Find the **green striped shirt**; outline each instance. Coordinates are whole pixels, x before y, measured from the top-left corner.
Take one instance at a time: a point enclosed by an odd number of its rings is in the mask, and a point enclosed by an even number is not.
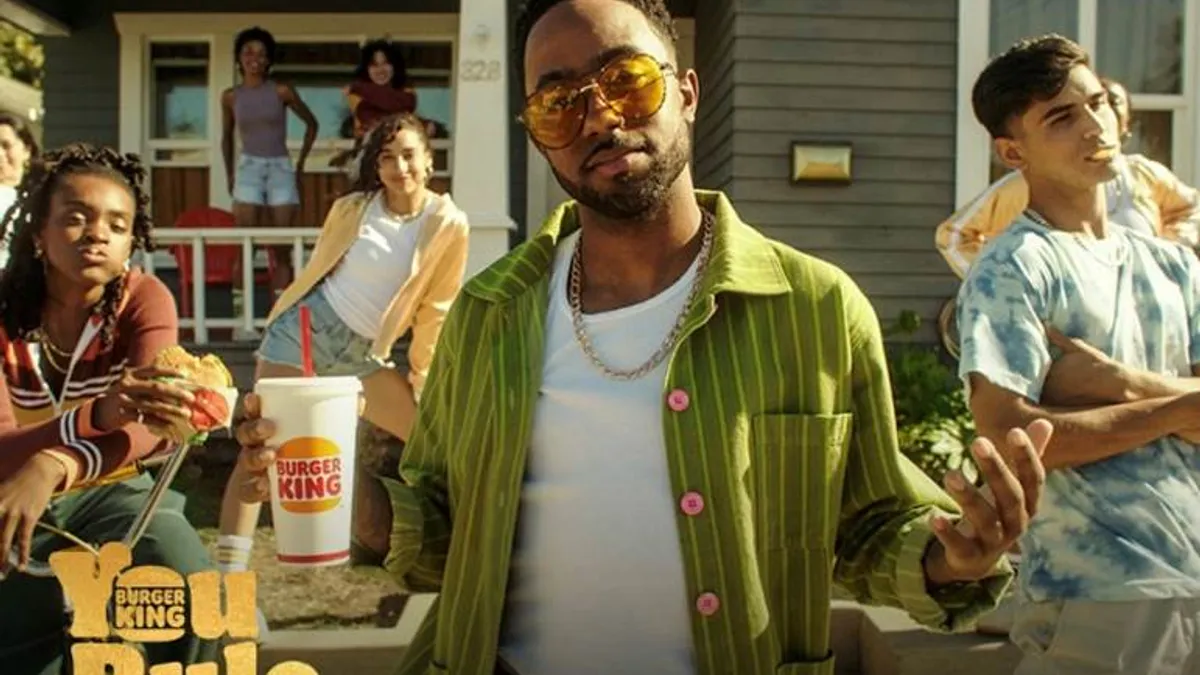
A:
[[[700,675],[832,674],[829,601],[835,580],[865,603],[895,605],[934,630],[963,630],[994,605],[1012,578],[1006,563],[984,582],[939,589],[936,599],[926,591],[922,561],[932,535],[927,521],[934,508],[956,513],[955,503],[898,451],[892,400],[880,329],[871,305],[850,278],[839,269],[766,238],[741,221],[723,194],[697,191],[699,203],[717,216],[713,249],[700,294],[669,363],[663,391],[663,426],[674,498],[692,490],[704,494],[706,507],[698,516],[677,515],[690,607],[707,592],[721,599],[717,613],[706,616],[693,609],[691,627]],[[525,466],[541,374],[549,282],[558,239],[578,227],[574,203],[557,208],[538,235],[468,282],[445,322],[416,425],[399,467],[403,483],[385,480],[395,515],[386,567],[406,590],[441,594],[403,660],[402,674],[493,675]],[[680,413],[667,406],[666,395],[677,388],[689,392],[690,405]]]

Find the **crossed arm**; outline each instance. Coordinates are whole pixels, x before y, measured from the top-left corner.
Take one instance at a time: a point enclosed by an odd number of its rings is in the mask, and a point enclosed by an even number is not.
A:
[[[998,443],[1010,427],[1025,425],[1038,418],[1049,419],[1056,429],[1042,457],[1047,470],[1080,466],[1139,448],[1163,436],[1178,435],[1187,440],[1200,441],[1200,367],[1193,365],[1191,377],[1169,377],[1128,367],[1113,360],[1080,340],[1067,338],[1051,328],[1049,338],[1064,354],[1052,365],[1043,388],[1042,402],[1037,403],[992,382],[976,371],[970,374],[970,406],[980,435]]]

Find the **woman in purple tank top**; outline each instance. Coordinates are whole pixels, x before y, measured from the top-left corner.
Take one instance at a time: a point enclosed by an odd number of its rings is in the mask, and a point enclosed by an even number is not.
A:
[[[222,149],[228,188],[232,197],[235,221],[242,227],[267,226],[289,227],[295,225],[300,203],[299,179],[318,132],[318,122],[292,86],[268,79],[275,57],[276,43],[270,32],[255,26],[239,33],[235,41],[235,54],[242,81],[238,86],[225,90],[222,95],[223,124]],[[275,295],[289,284],[293,275],[290,246],[274,246],[269,249],[274,271],[270,282]],[[294,169],[286,143],[287,109],[292,110],[306,125],[305,137]],[[235,163],[235,130],[240,144],[240,152]]]

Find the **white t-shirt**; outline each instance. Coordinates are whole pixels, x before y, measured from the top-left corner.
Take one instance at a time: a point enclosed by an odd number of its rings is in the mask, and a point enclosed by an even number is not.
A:
[[[324,283],[324,292],[336,314],[356,333],[372,341],[378,337],[384,314],[403,284],[409,278],[421,226],[436,206],[436,199],[430,198],[424,208],[414,216],[407,218],[400,217],[387,210],[381,193],[371,199],[362,218],[359,235],[334,272]]]
[[[524,485],[500,653],[521,675],[652,673],[656,675],[693,675],[695,671],[688,599],[676,522],[678,497],[672,494],[662,425],[666,360],[645,377],[630,381],[612,380],[601,374],[585,356],[575,337],[566,291],[570,260],[578,236],[578,232],[560,242],[553,274],[546,323],[543,377]],[[603,361],[612,368],[633,369],[654,354],[676,323],[696,274],[695,263],[677,282],[657,296],[634,306],[584,316],[587,332]]]

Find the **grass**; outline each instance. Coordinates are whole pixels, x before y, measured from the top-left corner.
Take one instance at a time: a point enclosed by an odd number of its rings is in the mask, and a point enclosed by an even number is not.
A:
[[[269,506],[264,504],[249,568],[257,573],[257,602],[272,629],[366,628],[394,626],[405,599],[389,577],[379,567],[347,566],[299,570],[282,567],[275,562],[275,537],[271,523]],[[190,457],[173,484],[173,488],[187,496],[186,514],[214,555],[221,498],[232,464],[229,460],[230,450],[215,439],[202,453]]]

